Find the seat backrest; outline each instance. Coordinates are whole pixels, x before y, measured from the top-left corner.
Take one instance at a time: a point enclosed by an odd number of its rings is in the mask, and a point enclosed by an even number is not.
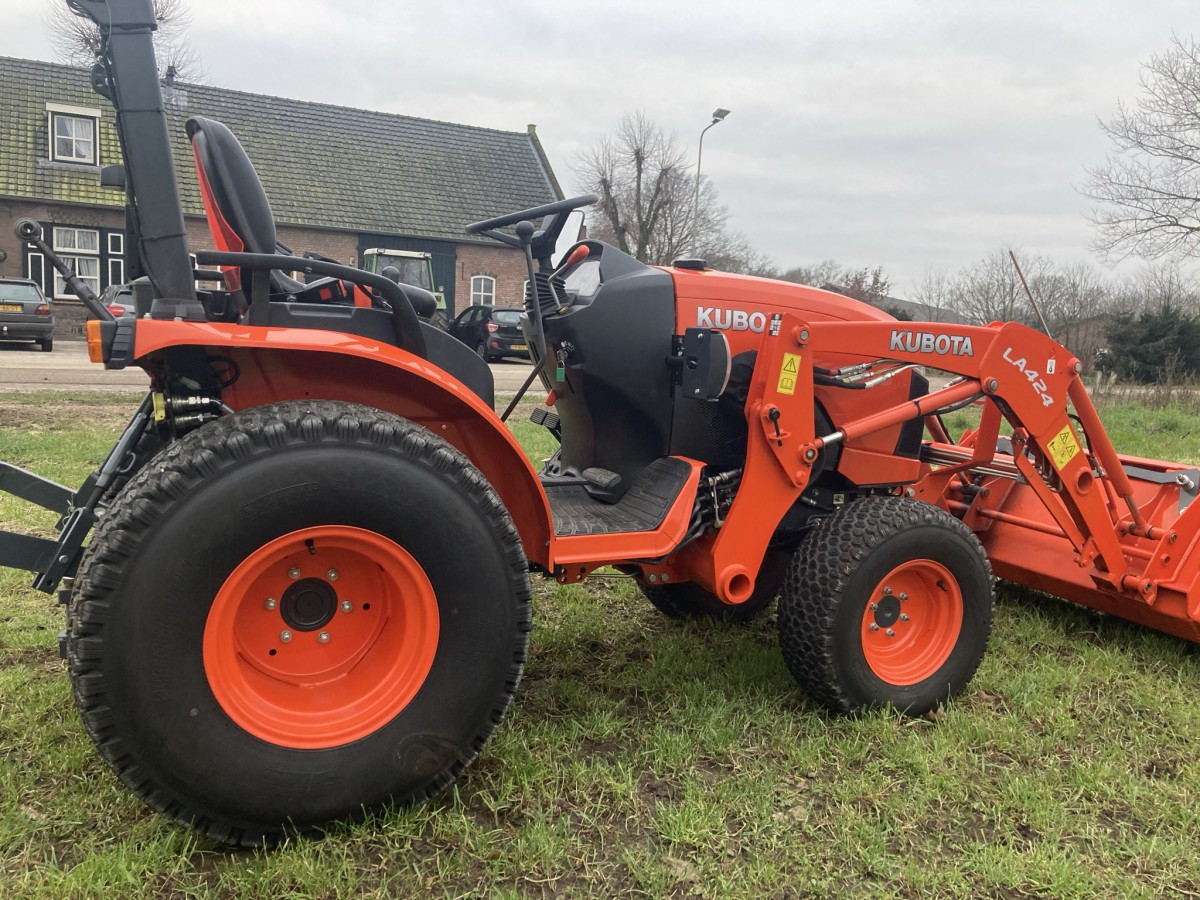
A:
[[[206,213],[214,240],[220,250],[235,252],[276,253],[277,241],[275,223],[266,194],[251,160],[238,140],[226,126],[217,121],[197,116],[187,120],[186,130],[191,140],[198,178]]]

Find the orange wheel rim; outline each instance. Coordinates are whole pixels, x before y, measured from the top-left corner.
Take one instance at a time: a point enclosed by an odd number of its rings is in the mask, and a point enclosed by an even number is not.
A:
[[[899,686],[916,684],[934,675],[948,659],[961,633],[963,614],[962,593],[957,581],[945,566],[928,559],[915,559],[896,567],[881,580],[872,592],[863,615],[861,640],[866,661],[874,674],[887,683]]]
[[[209,684],[221,708],[245,731],[273,744],[300,749],[318,749],[342,745],[370,735],[400,713],[418,692],[431,668],[438,642],[439,620],[435,593],[422,567],[398,544],[375,532],[348,526],[321,526],[299,530],[273,540],[250,553],[221,586],[209,612],[203,636],[203,660]]]

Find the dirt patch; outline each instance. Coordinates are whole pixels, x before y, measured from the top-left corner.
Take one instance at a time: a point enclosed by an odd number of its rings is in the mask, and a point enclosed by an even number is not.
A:
[[[17,400],[0,398],[0,428],[37,428],[52,430],[84,427],[119,431],[130,420],[142,398],[135,396],[114,397],[106,395],[83,398],[41,399],[34,401],[24,398]]]

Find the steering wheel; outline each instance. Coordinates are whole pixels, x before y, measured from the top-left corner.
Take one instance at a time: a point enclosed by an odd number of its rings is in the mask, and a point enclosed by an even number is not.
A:
[[[507,214],[471,224],[464,229],[468,233],[484,233],[500,228],[516,224],[521,221],[536,219],[551,215],[569,212],[597,202],[598,198],[594,195],[582,195],[577,197],[562,200],[536,207]]]
[[[551,257],[571,211],[593,204],[599,199],[594,195],[583,195],[511,213],[469,225],[465,230],[469,233],[483,234],[509,246],[520,249],[528,242],[531,254],[544,272],[549,270]],[[520,223],[543,218],[541,230],[534,232],[522,231]],[[518,225],[517,235],[496,230],[510,225]],[[531,223],[525,227],[532,229]]]

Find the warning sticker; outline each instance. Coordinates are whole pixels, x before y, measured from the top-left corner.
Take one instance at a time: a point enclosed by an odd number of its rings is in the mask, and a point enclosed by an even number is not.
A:
[[[1081,450],[1079,443],[1069,424],[1061,430],[1057,435],[1048,442],[1047,449],[1057,469],[1062,470]]]
[[[801,356],[799,354],[785,353],[783,359],[776,392],[788,395],[794,395]]]

